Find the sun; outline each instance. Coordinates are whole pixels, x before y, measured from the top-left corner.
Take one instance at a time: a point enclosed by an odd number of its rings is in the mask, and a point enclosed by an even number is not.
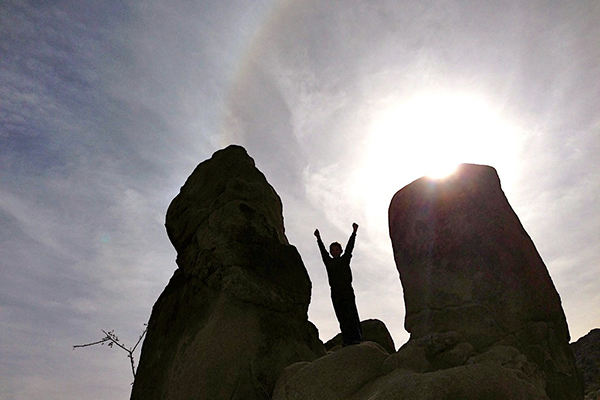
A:
[[[474,163],[491,165],[504,174],[503,179],[515,171],[518,148],[517,137],[514,127],[505,121],[497,111],[480,98],[473,95],[454,93],[422,93],[403,101],[398,101],[374,112],[365,143],[360,171],[356,189],[361,193],[367,204],[367,208],[375,207],[387,209],[385,203],[389,203],[393,194],[402,187],[421,176],[428,176],[434,178],[442,178],[452,173],[460,163]]]
[[[418,174],[434,177],[442,177],[451,173],[459,163],[482,158],[476,153],[493,153],[501,149],[491,146],[502,127],[502,122],[484,103],[473,97],[454,94],[429,94],[416,96],[406,102],[393,105],[376,116],[371,126],[369,149],[371,158],[385,158],[384,163],[389,163],[391,159],[403,158],[398,162]]]

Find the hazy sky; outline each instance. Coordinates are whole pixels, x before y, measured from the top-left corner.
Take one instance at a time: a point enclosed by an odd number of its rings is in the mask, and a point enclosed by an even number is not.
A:
[[[360,317],[383,319],[399,347],[409,337],[403,328],[404,304],[387,229],[387,208],[394,193],[413,180],[454,162],[484,163],[497,167],[506,195],[539,250],[560,293],[573,340],[600,326],[600,97],[600,3],[595,0],[418,1],[354,0],[312,1],[257,0],[37,1],[5,0],[0,3],[0,339],[0,399],[124,399],[129,397],[131,377],[125,352],[104,347],[72,350],[70,346],[102,338],[101,329],[113,329],[127,345],[137,340],[157,298],[176,268],[175,253],[163,229],[166,208],[197,164],[231,142],[244,145],[283,200],[287,237],[299,249],[314,286],[309,315],[326,341],[339,331],[329,297],[329,290],[312,232],[319,227],[325,241],[346,241],[355,220],[360,227],[352,263]]]

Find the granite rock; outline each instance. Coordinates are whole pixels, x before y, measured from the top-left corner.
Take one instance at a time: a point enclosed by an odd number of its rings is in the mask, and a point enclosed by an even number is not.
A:
[[[462,164],[452,176],[442,180],[422,178],[399,190],[393,198],[389,210],[390,233],[396,263],[403,287],[406,310],[405,327],[411,335],[410,341],[428,342],[440,335],[452,335],[447,348],[439,351],[428,350],[427,359],[434,369],[445,369],[463,361],[471,361],[474,354],[485,354],[500,345],[502,349],[513,348],[523,359],[519,371],[538,387],[543,386],[550,400],[582,398],[582,381],[569,346],[569,332],[559,296],[545,266],[532,241],[505,197],[496,170],[489,166]]]
[[[364,342],[365,341],[369,341],[377,343],[383,347],[390,354],[395,352],[395,345],[390,333],[384,323],[377,319],[369,319],[360,322]],[[337,350],[343,345],[343,338],[341,333],[339,333],[324,344],[327,351]]]
[[[242,147],[232,146],[215,153],[212,158],[198,165],[169,207],[166,219],[167,233],[177,252],[177,270],[153,308],[131,397],[136,400],[163,399],[269,399],[277,378],[288,364],[313,360],[326,353],[316,328],[308,321],[307,312],[311,294],[311,283],[301,258],[295,247],[289,244],[284,231],[281,200],[275,191]]]
[[[597,328],[592,330],[586,335],[582,337],[575,342],[570,344],[575,356],[577,366],[582,371],[585,387],[586,399],[597,399],[600,392],[600,329]]]

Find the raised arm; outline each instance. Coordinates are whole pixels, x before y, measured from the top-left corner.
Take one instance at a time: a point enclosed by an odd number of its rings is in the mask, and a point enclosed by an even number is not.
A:
[[[344,256],[351,256],[355,243],[356,234],[359,226],[355,223],[353,223],[352,228],[353,226],[353,231],[349,239],[345,249]]]
[[[317,242],[323,261],[329,260],[331,258],[324,245],[321,239],[320,233],[318,229],[317,228],[314,232],[315,237],[317,238]]]

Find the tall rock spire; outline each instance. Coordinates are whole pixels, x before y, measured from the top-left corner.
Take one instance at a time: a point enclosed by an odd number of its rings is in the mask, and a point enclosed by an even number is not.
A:
[[[215,153],[212,158],[198,165],[168,209],[166,221],[167,233],[177,252],[178,268],[153,308],[131,397],[136,400],[167,399],[235,399],[269,399],[276,379],[285,367],[294,362],[313,360],[325,352],[315,327],[308,321],[307,313],[311,292],[311,283],[301,258],[295,247],[289,244],[284,232],[282,205],[279,197],[242,147],[232,146]]]
[[[443,180],[422,178],[401,189],[394,196],[389,209],[390,234],[396,263],[403,286],[406,310],[405,327],[411,334],[411,341],[419,341],[432,335],[453,332],[473,348],[473,353],[481,353],[494,346],[509,346],[518,350],[542,372],[546,385],[546,392],[551,399],[569,399],[581,391],[581,381],[569,346],[569,332],[559,296],[544,264],[534,245],[504,195],[495,169],[487,166],[463,164],[455,174]],[[433,364],[444,365],[444,361],[440,358],[429,360]]]

